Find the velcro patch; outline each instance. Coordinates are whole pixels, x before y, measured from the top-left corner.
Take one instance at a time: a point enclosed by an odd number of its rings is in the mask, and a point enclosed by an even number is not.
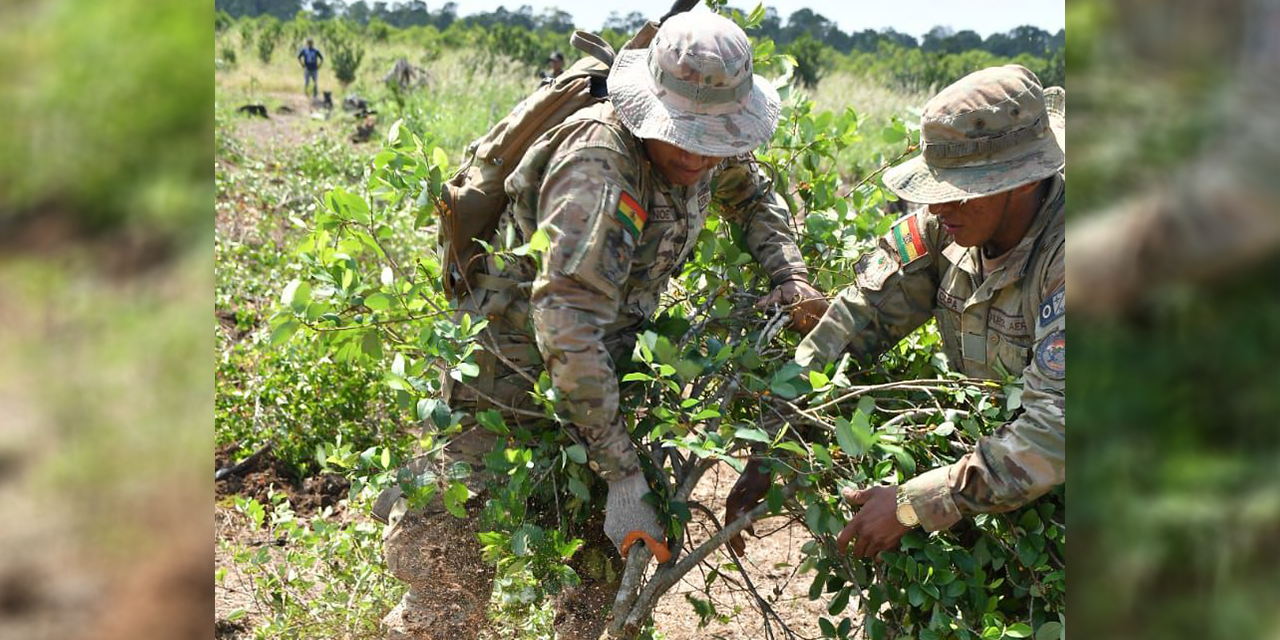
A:
[[[1065,313],[1065,282],[1042,303],[1039,312],[1039,318],[1038,327],[1045,327]]]
[[[921,232],[917,215],[911,215],[894,224],[890,232],[890,239],[898,253],[901,266],[905,266],[927,255],[928,250]]]
[[[1065,353],[1065,330],[1058,330],[1041,340],[1036,350],[1036,361],[1041,371],[1049,378],[1056,380],[1061,380],[1065,379],[1066,358]]]
[[[634,239],[640,237],[648,217],[646,213],[635,199],[626,192],[621,192],[615,215]]]
[[[878,247],[876,250],[862,254],[855,265],[856,283],[861,289],[879,291],[890,276],[897,272],[899,267],[890,254]]]

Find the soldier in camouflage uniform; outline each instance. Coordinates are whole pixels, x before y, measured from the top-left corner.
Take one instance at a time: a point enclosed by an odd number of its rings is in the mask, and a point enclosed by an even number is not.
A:
[[[976,450],[949,466],[932,469],[902,484],[846,491],[845,498],[860,508],[837,539],[842,550],[855,538],[853,554],[866,557],[894,547],[909,529],[920,524],[928,531],[944,530],[968,515],[1011,510],[1025,504],[1065,481],[1065,93],[1059,88],[1043,89],[1033,73],[1017,64],[980,70],[949,86],[927,103],[921,120],[922,154],[885,173],[884,184],[905,200],[929,205],[903,218],[856,265],[856,285],[842,292],[816,327],[800,344],[795,359],[802,365],[820,367],[847,352],[866,362],[936,316],[948,360],[954,369],[973,377],[1000,379],[1008,373],[1022,374],[1024,412],[978,442]]]
[[[482,408],[497,408],[511,424],[542,420],[529,392],[544,368],[560,392],[573,435],[587,447],[590,468],[609,484],[603,532],[624,556],[631,543],[642,540],[662,559],[664,534],[652,507],[640,499],[648,490],[631,438],[619,412],[618,378],[613,363],[630,355],[638,328],[658,310],[660,296],[692,251],[712,205],[745,229],[747,244],[775,287],[764,301],[791,305],[796,330],[809,330],[826,309],[826,301],[808,282],[806,266],[792,237],[788,210],[752,157],[752,150],[772,137],[779,113],[778,96],[766,80],[752,73],[751,45],[740,28],[716,14],[701,12],[676,15],[662,24],[649,48],[619,51],[608,78],[610,100],[581,110],[534,143],[505,183],[512,204],[501,219],[495,239],[513,238],[517,246],[544,232],[550,245],[537,257],[488,261],[462,305],[463,311],[488,318],[476,380],[450,381],[447,395],[451,408],[469,413]],[[471,637],[482,624],[492,576],[487,566],[471,577],[446,575],[421,556],[424,548],[446,549],[459,558],[479,557],[473,529],[448,522],[448,515],[407,513],[401,503],[387,535],[386,554],[392,572],[411,586],[403,601],[384,621],[395,637]],[[590,610],[596,624],[562,635],[598,636],[604,624],[603,611]],[[470,429],[462,439],[483,440],[483,429]],[[467,445],[472,461],[487,448]],[[445,454],[467,460],[467,452],[450,450]]]

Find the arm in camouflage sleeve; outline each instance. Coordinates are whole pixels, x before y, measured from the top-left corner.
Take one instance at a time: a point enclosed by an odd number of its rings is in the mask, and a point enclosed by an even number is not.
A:
[[[910,501],[923,527],[929,531],[945,530],[966,515],[1007,511],[1023,506],[1065,480],[1065,288],[1063,250],[1060,246],[1047,278],[1032,286],[1038,286],[1042,301],[1036,325],[1032,360],[1023,371],[1023,414],[979,440],[976,449],[951,465],[930,470],[904,483],[900,489]]]
[[[553,384],[561,391],[566,412],[588,446],[591,468],[606,480],[620,479],[640,471],[635,450],[618,416],[618,384],[613,364],[603,342],[605,326],[617,317],[622,287],[629,273],[635,240],[616,212],[623,194],[636,192],[620,167],[630,163],[620,153],[600,148],[586,148],[552,159],[539,192],[538,225],[551,240],[531,292],[531,309],[537,342]]]
[[[847,288],[838,295],[815,329],[804,338],[797,349],[795,360],[803,366],[817,368],[837,359],[847,350],[864,362],[876,356],[928,321],[933,311],[938,284],[935,266],[941,235],[922,211],[902,219],[880,239],[876,248],[863,254],[855,265],[855,285]],[[920,230],[924,251],[914,257],[904,255],[894,235],[899,228]]]
[[[776,285],[793,278],[808,280],[807,267],[791,233],[789,211],[781,197],[773,191],[772,183],[752,156],[748,154],[727,159],[718,169],[711,186],[714,201],[720,205],[725,217],[744,226],[749,250],[769,275],[771,282]]]

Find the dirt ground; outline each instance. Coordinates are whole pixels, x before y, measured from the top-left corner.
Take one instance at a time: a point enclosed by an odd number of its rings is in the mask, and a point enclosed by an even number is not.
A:
[[[191,516],[192,486],[182,477],[159,475],[151,466],[123,481],[97,451],[85,450],[84,434],[65,418],[71,408],[77,418],[101,407],[53,406],[50,389],[76,388],[86,395],[69,402],[92,403],[87,398],[106,389],[112,376],[136,376],[136,365],[103,366],[100,352],[76,353],[73,347],[107,340],[103,324],[57,305],[65,303],[62,291],[46,292],[49,297],[29,299],[0,285],[0,318],[5,326],[0,339],[0,439],[0,579],[0,640],[118,640],[142,638],[209,638],[208,609],[213,590],[208,578],[211,558],[207,516]],[[121,298],[183,280],[167,269],[147,281],[103,279],[103,273],[84,273],[74,268],[45,266],[46,271],[55,269],[80,289],[95,288]],[[7,269],[21,261],[47,260],[50,265],[93,250],[66,238],[19,256],[0,250],[0,268]],[[115,429],[116,438],[127,441],[129,428],[103,419],[95,425],[100,429]],[[53,353],[43,347],[48,343],[60,343],[66,351]],[[47,378],[46,366],[63,376],[56,383]],[[75,475],[88,467],[92,476]]]
[[[664,596],[655,611],[656,627],[670,640],[713,638],[724,640],[753,640],[765,637],[764,622],[737,573],[728,570],[707,589],[706,582],[710,569],[704,565],[693,571]],[[826,600],[809,601],[807,596],[811,575],[795,573],[802,559],[800,548],[809,539],[802,524],[775,519],[758,523],[756,530],[762,538],[746,537],[747,549],[743,564],[749,579],[791,631],[802,637],[820,637],[816,619],[825,611]],[[299,513],[313,513],[321,505],[333,500],[338,509],[344,509],[345,488],[336,492],[337,486],[326,480],[317,491],[314,481],[305,487],[295,485],[280,476],[269,459],[257,470],[247,473],[241,482],[218,482],[219,506],[215,507],[215,538],[253,547],[269,546],[272,554],[284,552],[274,542],[250,531],[225,498],[233,485],[246,494],[264,496],[271,486],[288,494]],[[261,618],[252,600],[252,585],[235,567],[230,554],[220,548],[216,552],[215,567],[228,569],[225,579],[216,589],[215,612],[217,638],[233,639],[250,637],[250,630]],[[720,464],[706,475],[692,498],[714,510],[718,517],[722,514],[724,501],[737,475],[727,464]],[[714,602],[719,613],[729,616],[728,622],[714,622],[699,629],[698,616],[685,594]],[[697,513],[690,529],[693,544],[704,542],[711,533],[708,521]],[[726,550],[715,551],[707,562],[719,568],[732,563]],[[228,621],[228,614],[241,607],[250,613],[235,622]],[[785,637],[775,620],[772,631],[779,637]]]
[[[741,582],[738,574],[728,571],[713,582],[708,594],[705,581],[709,572],[704,565],[692,571],[663,597],[655,612],[656,627],[671,640],[714,638],[722,640],[757,640],[766,636],[762,617],[754,605],[754,597],[744,590],[729,583],[729,578]],[[810,539],[802,523],[776,518],[757,523],[753,529],[763,537],[744,536],[746,547],[743,567],[760,596],[766,599],[790,629],[801,637],[821,637],[816,619],[825,612],[827,600],[808,601],[807,594],[812,574],[797,574],[796,570],[802,560],[801,547]],[[738,475],[728,464],[721,463],[705,476],[694,492],[693,499],[711,508],[719,519],[723,514],[724,500]],[[719,613],[729,615],[728,623],[715,622],[701,629],[697,628],[698,616],[685,594],[714,602]],[[694,511],[694,522],[690,528],[694,544],[704,541],[714,532],[698,511]],[[709,556],[708,562],[718,567],[733,563],[724,547]],[[776,637],[785,637],[774,620],[772,629]]]

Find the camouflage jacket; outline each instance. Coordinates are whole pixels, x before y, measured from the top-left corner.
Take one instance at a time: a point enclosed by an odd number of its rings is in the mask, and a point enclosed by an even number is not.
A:
[[[1065,179],[1059,175],[1027,234],[998,268],[980,281],[979,250],[950,243],[935,216],[922,209],[903,218],[882,238],[876,250],[861,257],[855,267],[857,284],[841,293],[812,333],[802,341],[795,358],[804,366],[832,361],[846,350],[864,361],[877,355],[935,316],[937,320],[950,366],[969,376],[993,379],[1004,378],[1004,372],[1022,373],[1022,414],[978,441],[976,450],[948,467],[935,468],[909,480],[900,489],[910,500],[923,526],[930,532],[947,528],[967,514],[1010,510],[1022,506],[1065,480]]]
[[[479,307],[492,321],[497,318],[495,342],[487,348],[503,351],[517,367],[543,365],[562,395],[564,410],[588,449],[590,467],[608,481],[639,471],[637,457],[618,411],[618,383],[613,361],[630,355],[638,327],[656,313],[660,296],[694,248],[712,202],[727,218],[743,225],[750,250],[776,285],[792,277],[807,277],[807,269],[791,235],[788,210],[750,154],[725,160],[694,187],[673,186],[649,163],[641,142],[626,131],[607,102],[581,110],[534,143],[504,185],[513,203],[500,221],[496,239],[513,246],[526,242],[540,229],[548,236],[549,246],[538,258],[488,260],[480,286],[489,289]]]

